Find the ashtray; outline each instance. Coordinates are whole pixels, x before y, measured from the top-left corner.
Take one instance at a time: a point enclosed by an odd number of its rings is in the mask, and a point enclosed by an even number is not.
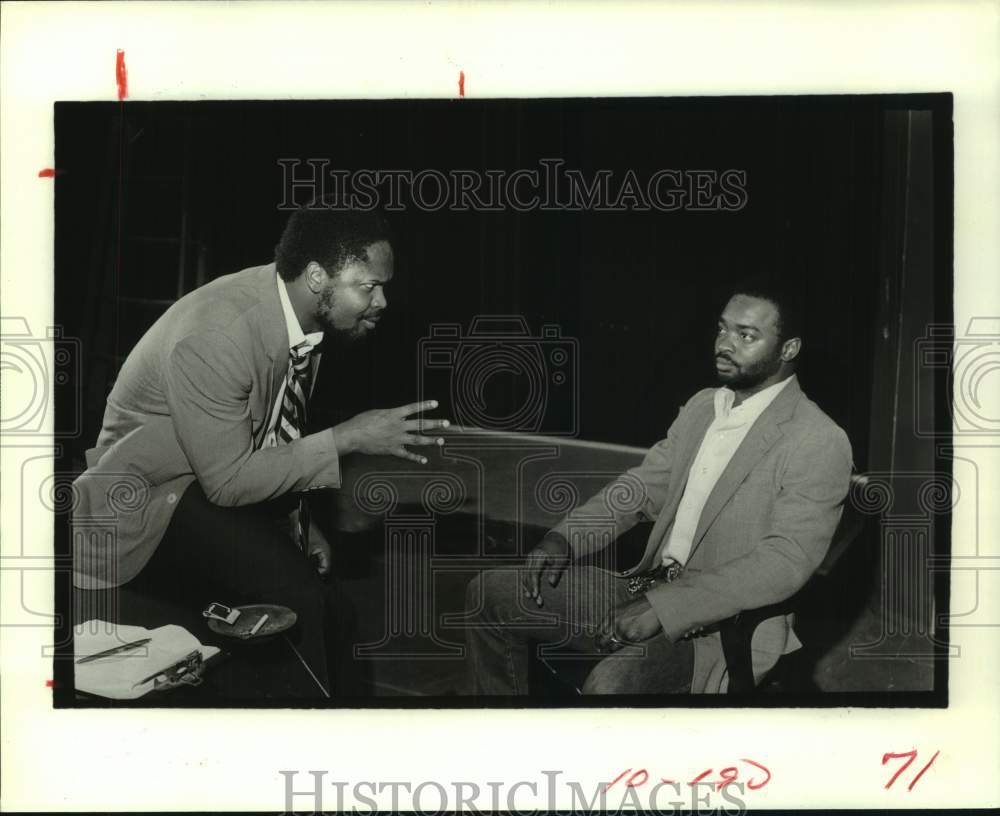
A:
[[[233,625],[214,618],[208,619],[208,626],[212,632],[246,642],[256,642],[284,632],[291,628],[297,621],[297,614],[292,610],[284,606],[269,604],[254,604],[236,607],[241,613]]]

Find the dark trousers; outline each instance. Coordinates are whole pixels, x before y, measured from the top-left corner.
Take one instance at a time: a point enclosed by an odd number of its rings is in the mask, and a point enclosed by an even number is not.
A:
[[[223,507],[209,503],[200,485],[194,481],[181,497],[164,537],[149,563],[128,588],[156,591],[203,610],[212,600],[232,605],[263,603],[283,605],[297,612],[297,624],[287,635],[317,679],[313,680],[285,643],[291,659],[286,661],[288,680],[276,693],[281,696],[324,698],[316,680],[333,696],[354,696],[364,693],[353,657],[354,611],[334,580],[321,578],[316,569],[290,537],[287,517],[288,501],[238,507]]]

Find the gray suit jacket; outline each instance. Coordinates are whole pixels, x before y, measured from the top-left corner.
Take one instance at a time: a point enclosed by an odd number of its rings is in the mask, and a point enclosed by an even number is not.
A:
[[[803,586],[825,557],[838,523],[849,486],[853,454],[846,434],[803,393],[794,378],[755,422],[712,491],[701,515],[686,569],[674,583],[655,587],[646,594],[669,640],[690,636],[738,612],[785,600]],[[681,410],[666,437],[649,451],[641,465],[633,468],[567,517],[556,529],[569,539],[576,557],[596,551],[641,520],[655,521],[643,558],[626,576],[654,567],[659,553],[668,539],[692,463],[714,414],[713,388],[697,392]],[[800,646],[787,617],[772,618],[759,626],[753,639],[753,669],[759,678],[784,654]],[[719,634],[695,637],[695,664],[692,691],[721,693],[728,686]]]
[[[87,470],[75,481],[73,519],[74,583],[81,588],[100,589],[119,585],[134,578],[155,552],[184,489],[197,478],[210,501],[223,507],[256,503],[293,491],[341,485],[339,463],[331,429],[280,446],[256,449],[266,431],[272,404],[286,374],[289,355],[287,330],[277,291],[274,263],[219,278],[180,299],[149,329],[129,355],[110,394],[97,446],[87,452]]]

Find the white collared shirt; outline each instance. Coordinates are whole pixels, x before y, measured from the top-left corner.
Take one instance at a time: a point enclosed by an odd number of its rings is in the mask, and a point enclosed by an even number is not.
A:
[[[715,418],[707,430],[693,462],[668,541],[661,554],[661,561],[665,564],[675,561],[683,565],[687,562],[701,515],[708,498],[738,448],[757,419],[793,378],[789,377],[779,383],[766,388],[743,401],[739,406],[733,407],[735,393],[727,387],[718,388],[714,396]]]
[[[286,326],[290,351],[305,342],[304,350],[310,351],[318,345],[323,339],[323,332],[304,333],[300,325],[289,298],[285,281],[276,273],[278,293],[281,304]],[[276,445],[276,431],[287,378],[287,374],[282,380],[272,407],[267,431],[262,447],[270,447]],[[315,372],[315,363],[313,363],[313,372]]]

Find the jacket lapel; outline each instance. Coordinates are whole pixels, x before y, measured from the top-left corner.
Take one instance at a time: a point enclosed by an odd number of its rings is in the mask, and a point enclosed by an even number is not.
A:
[[[691,548],[692,555],[704,537],[708,529],[741,484],[764,455],[783,434],[780,425],[790,417],[802,394],[794,375],[793,379],[765,410],[752,426],[710,494],[702,511]]]
[[[662,522],[661,530],[672,523],[689,477],[689,473],[707,431],[714,419],[714,398],[708,400],[706,409],[694,418],[690,431],[685,440],[678,459],[677,478],[672,476],[667,499],[663,510],[658,518],[658,522]]]
[[[684,435],[678,440],[679,448],[674,469],[673,468],[666,498],[648,538],[646,550],[641,561],[624,574],[630,574],[647,568],[665,541],[665,536],[672,524],[687,481],[689,472],[707,430],[714,418],[714,397],[708,397],[704,408],[700,409],[693,417],[689,428],[683,430]]]
[[[318,351],[314,351],[311,356],[310,383],[309,381],[310,393],[307,395],[307,399],[310,399],[315,388],[322,356],[322,352]]]

